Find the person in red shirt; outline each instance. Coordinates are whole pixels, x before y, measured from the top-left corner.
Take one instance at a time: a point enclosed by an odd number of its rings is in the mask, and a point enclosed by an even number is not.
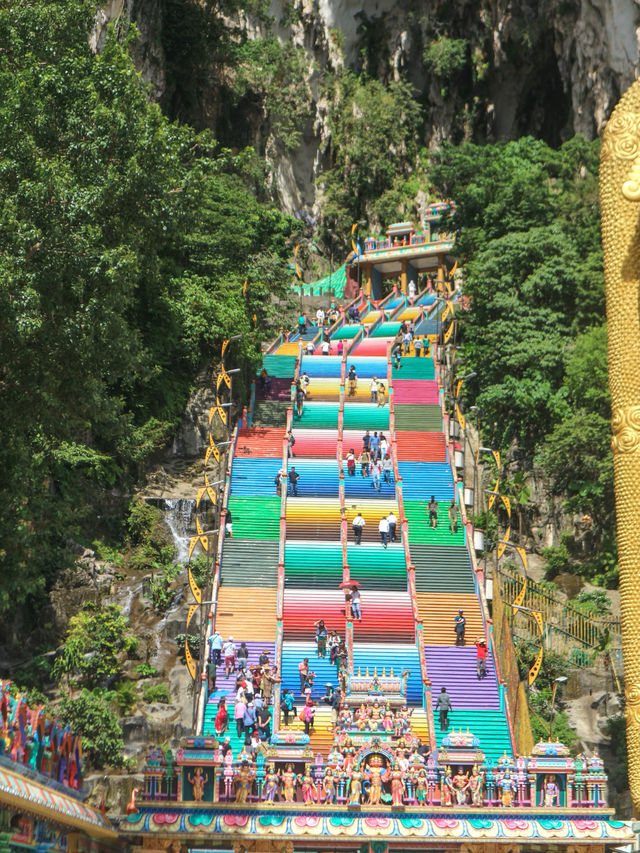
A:
[[[484,638],[478,638],[475,643],[477,652],[477,676],[479,680],[486,676],[486,662],[488,650]]]

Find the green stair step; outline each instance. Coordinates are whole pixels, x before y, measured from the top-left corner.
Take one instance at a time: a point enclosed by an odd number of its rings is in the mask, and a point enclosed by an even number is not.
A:
[[[379,407],[374,404],[354,403],[345,403],[343,428],[346,430],[355,429],[368,429],[372,431],[382,430],[386,432],[389,428],[389,406]]]
[[[303,406],[302,417],[299,418],[295,412],[293,416],[293,425],[294,429],[305,429],[310,428],[323,429],[335,429],[338,423],[339,403],[309,403]]]
[[[279,551],[279,542],[275,539],[240,539],[235,537],[225,539],[221,569],[221,581],[228,586],[242,586],[253,587],[260,586],[276,588],[277,584]],[[234,532],[237,530],[234,517]]]
[[[386,550],[381,550],[379,544],[366,543],[359,546],[348,544],[347,555],[350,577],[359,582],[364,590],[371,589],[384,589],[396,591],[407,591],[407,578],[405,553],[403,548],[391,546]]]
[[[429,431],[440,432],[442,429],[441,407],[437,405],[395,405],[395,429],[398,431]]]
[[[464,546],[465,542],[464,529],[458,513],[458,531],[452,535],[449,525],[448,510],[450,503],[446,501],[438,501],[438,515],[435,529],[431,527],[427,512],[428,501],[418,501],[404,500],[405,515],[408,522],[409,541],[410,546],[415,543]],[[425,486],[425,494],[429,491],[428,482]]]
[[[387,337],[391,338],[396,336],[400,330],[401,324],[400,322],[383,322],[371,332],[370,337],[372,338]]]
[[[343,579],[342,547],[340,543],[315,541],[311,543],[301,542],[288,542],[285,546],[285,583],[288,588],[325,588],[336,589]]]
[[[240,539],[254,540],[258,537],[262,539],[274,539],[279,540],[280,530],[280,517],[281,499],[274,495],[274,497],[257,496],[249,497],[229,497],[229,507],[232,512],[234,540]]]
[[[229,737],[234,757],[241,751],[244,744],[244,735],[239,738],[237,735],[237,730],[235,720],[233,716],[233,704],[227,702],[228,728],[222,739]],[[215,726],[215,719],[218,703],[206,703],[203,724],[202,736],[216,737]]]
[[[403,357],[401,360],[401,368],[393,367],[392,374],[392,379],[406,379],[431,380],[435,379],[435,370],[433,360],[429,357],[421,356],[423,357]]]
[[[285,401],[264,401],[256,404],[253,417],[253,426],[274,427],[285,427],[287,419],[287,410],[290,404]]]
[[[278,355],[273,354],[269,355],[265,355],[263,359],[262,366],[257,373],[259,374],[263,366],[272,378],[289,378],[293,380],[295,373],[295,369],[297,357],[293,355]]]
[[[508,725],[504,714],[500,711],[466,710],[458,711],[454,710],[449,715],[450,729],[470,731],[480,739],[480,747],[485,754],[487,759],[495,764],[500,757],[506,752],[508,756],[513,757]],[[439,713],[434,711],[437,746],[440,747],[443,737],[447,734],[441,732],[439,726]]]

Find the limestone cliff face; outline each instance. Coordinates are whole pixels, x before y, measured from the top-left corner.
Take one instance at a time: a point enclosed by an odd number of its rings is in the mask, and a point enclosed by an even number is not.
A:
[[[199,0],[109,0],[99,17],[94,40],[98,49],[107,21],[123,17],[135,21],[142,34],[136,57],[144,78],[170,114],[210,128],[226,143],[253,144],[271,163],[273,192],[286,210],[313,210],[316,200],[314,182],[325,165],[329,140],[326,76],[345,67],[366,70],[384,82],[403,75],[409,78],[425,108],[424,144],[434,149],[443,139],[488,141],[531,133],[555,145],[578,131],[591,138],[599,134],[616,100],[638,74],[640,0],[469,0],[403,0],[272,0],[269,10],[271,25],[242,13],[219,21],[242,30],[250,39],[264,37],[270,29],[280,40],[305,48],[312,117],[303,129],[301,146],[293,153],[284,149],[270,131],[269,115],[259,97],[245,98],[231,109],[224,102],[224,78],[234,69],[204,68],[194,63],[193,101],[186,106],[174,84],[176,43],[191,38],[187,30],[175,32],[190,6],[206,6]],[[442,36],[465,41],[467,67],[448,81],[438,77],[425,65],[424,54],[429,45]],[[168,18],[167,7],[173,7],[173,18]],[[188,56],[190,45],[179,45]]]

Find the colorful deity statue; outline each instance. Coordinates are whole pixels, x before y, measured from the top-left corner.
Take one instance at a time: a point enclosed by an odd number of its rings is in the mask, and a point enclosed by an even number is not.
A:
[[[287,764],[285,770],[282,774],[282,795],[285,803],[292,803],[295,801],[296,785],[298,779],[292,764]]]
[[[428,784],[426,771],[422,768],[418,773],[416,785],[416,798],[418,806],[423,806],[426,804],[428,793]]]
[[[197,802],[202,802],[204,795],[204,788],[209,779],[208,775],[203,773],[203,767],[197,767],[193,777],[189,776],[187,778],[192,787],[193,796],[193,800]]]
[[[382,725],[385,732],[390,732],[394,727],[394,714],[389,704],[387,704],[382,722]]]
[[[322,783],[322,801],[326,804],[334,804],[336,801],[336,779],[331,768],[327,766]]]
[[[382,757],[374,754],[370,760],[367,772],[369,782],[368,805],[376,805],[380,804],[384,782],[389,778],[389,774],[384,765]]]
[[[560,792],[554,775],[546,775],[544,780],[543,789],[543,805],[546,807],[553,807],[559,805],[559,796]]]
[[[366,708],[364,704],[361,704],[355,715],[355,720],[356,726],[361,732],[367,728],[369,720],[369,715]]]
[[[459,766],[456,773],[452,776],[450,785],[452,794],[452,799],[456,805],[465,805],[467,802],[467,792],[469,788],[469,781],[468,774],[464,773],[463,768]]]
[[[404,786],[404,775],[398,762],[396,761],[391,772],[391,784],[392,806],[403,806]]]
[[[267,768],[265,779],[264,796],[264,801],[274,803],[278,792],[279,778],[278,774],[276,773],[274,765],[270,763]]]
[[[510,770],[507,768],[498,780],[497,785],[500,792],[500,800],[503,807],[510,807],[514,805],[514,795],[516,788],[516,784],[515,780],[511,775]]]
[[[382,713],[379,702],[376,698],[373,704],[370,714],[371,723],[370,727],[372,731],[376,730],[381,719]]]
[[[231,750],[229,750],[224,757],[224,767],[223,774],[225,797],[227,800],[231,799],[231,793],[234,775],[233,760],[233,755]]]
[[[351,738],[347,738],[344,743],[343,750],[344,759],[343,766],[345,773],[350,776],[353,768],[355,757],[355,750]]]
[[[327,760],[327,764],[334,768],[342,766],[344,762],[344,758],[342,753],[338,747],[337,743],[335,741],[330,752]]]
[[[471,796],[472,805],[480,808],[483,804],[483,777],[478,768],[478,765],[474,765],[469,778],[469,789]]]
[[[236,791],[235,802],[241,804],[247,803],[250,792],[253,776],[252,771],[248,762],[243,761],[235,775],[235,781]]]
[[[452,774],[450,766],[446,766],[444,769],[441,782],[441,805],[446,806],[450,806],[452,803]]]
[[[314,803],[316,798],[316,792],[315,783],[311,772],[311,768],[309,764],[306,764],[304,774],[301,779],[302,787],[302,795],[304,804],[308,805]]]
[[[359,805],[362,791],[363,772],[361,772],[359,763],[355,763],[351,773],[348,804],[351,805]]]

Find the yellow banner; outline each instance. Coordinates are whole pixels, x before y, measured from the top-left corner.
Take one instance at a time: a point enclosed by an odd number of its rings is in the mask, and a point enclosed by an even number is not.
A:
[[[539,673],[541,667],[543,656],[543,648],[540,648],[538,655],[528,674],[528,682],[530,687],[533,684],[537,677]]]
[[[459,405],[456,402],[456,412],[459,423],[461,429],[465,429],[466,421],[465,417],[460,409]]]
[[[521,588],[516,598],[511,606],[514,608],[522,606],[524,599],[528,583],[528,579],[525,577]]]
[[[192,572],[191,566],[189,564],[188,571],[188,577],[191,590],[194,598],[199,605],[202,600],[202,594],[201,590],[196,583],[194,578]]]
[[[543,636],[544,632],[544,624],[543,620],[542,615],[539,611],[533,611],[532,614],[538,626],[541,636]]]
[[[195,536],[190,539],[188,554],[188,558],[190,559],[196,546],[199,541],[200,537],[196,536]]]
[[[227,349],[230,342],[228,339],[223,341],[221,349],[221,356],[223,359],[226,349]]]
[[[506,546],[510,539],[510,533],[512,528],[508,527],[505,533],[503,539],[504,537],[505,542],[499,542],[497,548],[497,559],[501,558],[505,550]]]
[[[506,496],[502,495],[501,497],[509,518],[511,518],[511,513],[510,498]]]
[[[523,547],[518,546],[516,549],[522,561],[525,572],[528,570],[526,551]]]
[[[493,455],[496,463],[497,468],[500,469],[500,461],[501,457],[500,456],[500,452],[496,450],[492,450]]]
[[[491,509],[496,499],[497,495],[495,494],[490,494],[488,501],[488,508]],[[498,479],[492,491],[495,492],[499,491],[500,480]]]
[[[186,623],[185,628],[187,629],[194,614],[197,610],[198,609],[198,605],[194,604],[189,607],[189,608],[186,620]]]
[[[245,278],[242,289],[243,296],[246,296],[248,280],[246,279]]]
[[[451,323],[448,328],[444,335],[443,340],[444,343],[447,343],[452,335],[454,327],[454,323]]]
[[[462,378],[457,380],[456,385],[455,396],[458,397],[459,395],[464,382]]]
[[[193,681],[196,679],[196,664],[191,654],[186,637],[185,640],[185,655],[186,663]]]

